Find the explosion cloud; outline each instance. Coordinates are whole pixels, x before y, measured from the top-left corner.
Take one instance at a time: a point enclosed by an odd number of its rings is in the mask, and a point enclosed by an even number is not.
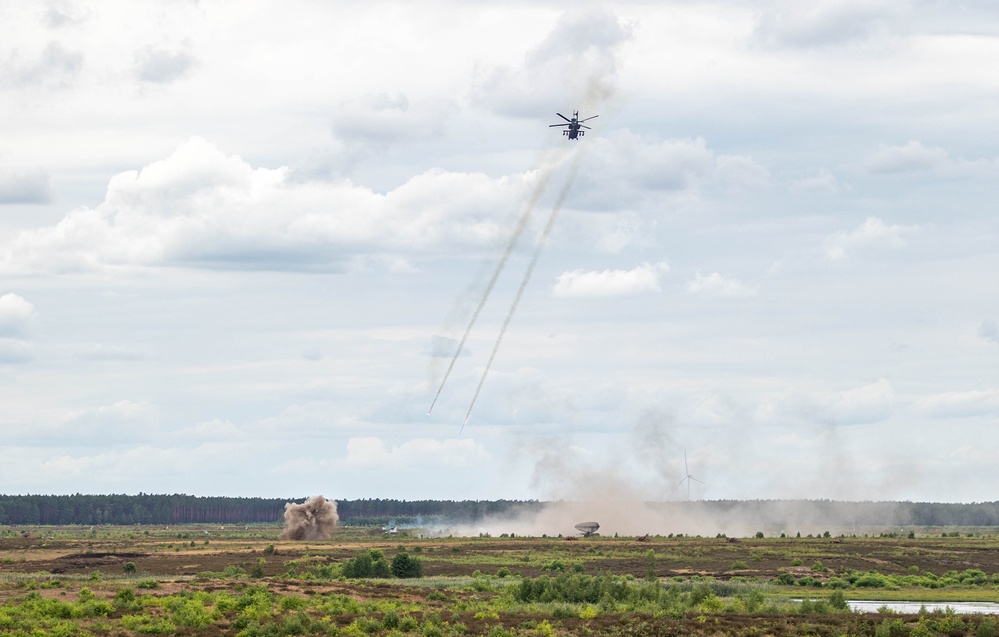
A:
[[[326,499],[321,494],[309,498],[304,502],[300,504],[290,502],[285,504],[285,511],[284,516],[285,524],[279,539],[288,540],[306,540],[329,539],[338,522],[337,506],[335,501]]]

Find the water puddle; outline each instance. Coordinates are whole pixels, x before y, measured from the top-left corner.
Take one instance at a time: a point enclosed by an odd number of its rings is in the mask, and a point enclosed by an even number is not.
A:
[[[901,614],[918,614],[922,608],[927,612],[947,612],[948,607],[956,614],[994,614],[999,615],[999,603],[991,602],[933,602],[899,601],[859,600],[847,600],[849,607],[852,611],[864,613],[875,613],[884,606],[893,612]],[[789,601],[800,603],[804,600],[801,598],[793,598]]]
[[[955,614],[999,614],[999,603],[987,602],[926,602],[892,601],[848,600],[848,604],[852,611],[867,613],[877,612],[879,608],[885,607],[897,613],[908,614],[918,614],[922,608],[929,612],[939,611],[944,613],[949,607]]]
[[[924,608],[930,613],[935,612],[946,613],[948,608],[960,615],[965,615],[973,613],[980,613],[984,615],[999,615],[999,603],[993,602],[885,602],[874,600],[847,600],[851,610],[860,613],[877,613],[878,609],[884,607],[893,612],[905,615],[914,615]],[[799,598],[790,601],[801,602]]]

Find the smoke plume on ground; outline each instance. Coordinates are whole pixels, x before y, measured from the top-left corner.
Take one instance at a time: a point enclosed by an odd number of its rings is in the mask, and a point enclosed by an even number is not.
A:
[[[290,502],[285,504],[284,523],[284,529],[279,537],[284,540],[306,540],[329,539],[339,520],[335,501],[326,499],[321,494],[309,498],[304,502],[300,504]]]

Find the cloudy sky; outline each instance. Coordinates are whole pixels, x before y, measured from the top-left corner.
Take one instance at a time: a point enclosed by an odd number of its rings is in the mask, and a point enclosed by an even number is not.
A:
[[[814,498],[994,501],[999,474],[999,217],[999,8],[983,0],[572,2],[322,2],[310,0],[0,1],[0,493],[178,493],[279,497],[580,498],[596,479],[623,485],[641,499],[682,498],[685,453],[696,498]],[[572,143],[548,126],[574,110],[597,117],[585,138]],[[522,293],[464,429],[463,420],[520,288]],[[472,317],[477,318],[431,413],[426,413]]]

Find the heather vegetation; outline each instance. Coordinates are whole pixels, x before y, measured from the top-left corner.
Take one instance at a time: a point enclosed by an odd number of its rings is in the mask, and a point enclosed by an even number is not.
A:
[[[783,538],[605,537],[579,539],[506,537],[436,538],[383,534],[380,529],[339,528],[331,541],[304,542],[276,541],[278,527],[132,527],[68,527],[0,528],[0,634],[16,637],[171,635],[227,635],[238,637],[297,635],[336,635],[376,637],[486,635],[490,637],[680,635],[921,637],[925,635],[995,637],[997,628],[993,616],[922,611],[910,614],[850,612],[849,603],[856,599],[910,599],[926,601],[993,600],[999,596],[999,538],[985,534],[948,536],[926,533],[871,537],[787,537]]]

